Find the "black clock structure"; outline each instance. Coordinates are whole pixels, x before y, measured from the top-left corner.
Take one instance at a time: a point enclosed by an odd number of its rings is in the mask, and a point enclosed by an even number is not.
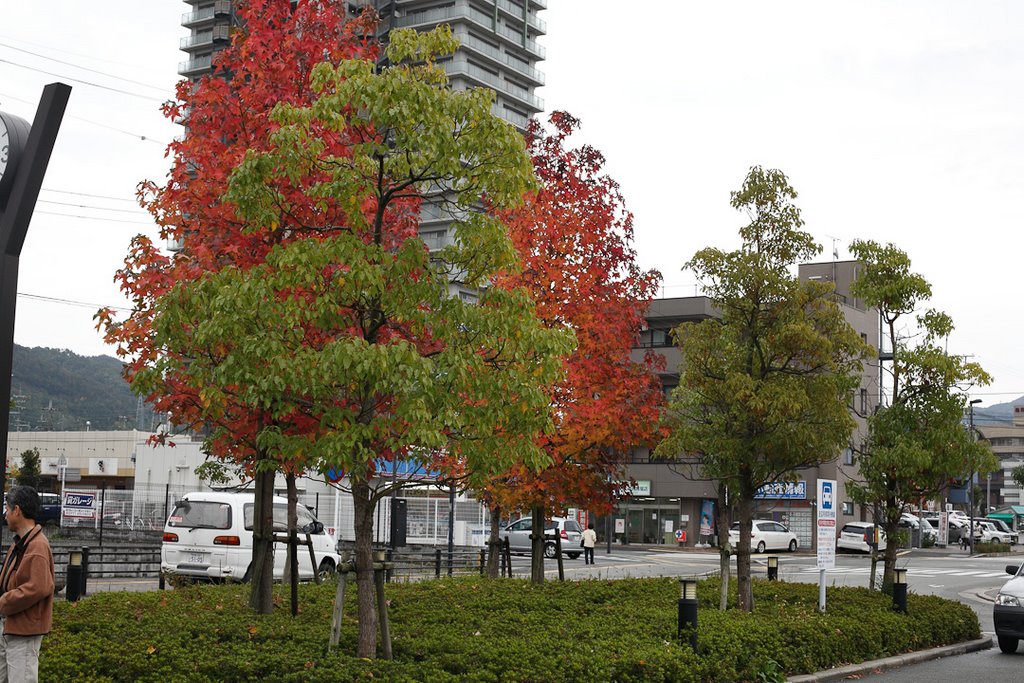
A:
[[[6,199],[10,192],[20,160],[29,136],[30,124],[22,118],[8,113],[0,112],[0,199]]]

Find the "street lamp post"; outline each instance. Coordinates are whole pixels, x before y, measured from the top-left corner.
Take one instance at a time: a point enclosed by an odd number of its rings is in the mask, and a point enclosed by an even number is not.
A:
[[[975,535],[974,532],[975,527],[974,514],[975,505],[974,494],[975,463],[973,452],[970,457],[970,475],[968,483],[969,488],[970,514],[969,541],[970,539],[970,555],[974,554]],[[970,440],[972,447],[975,442],[974,421],[974,405],[980,403],[982,399],[974,399],[969,402],[969,418]]]

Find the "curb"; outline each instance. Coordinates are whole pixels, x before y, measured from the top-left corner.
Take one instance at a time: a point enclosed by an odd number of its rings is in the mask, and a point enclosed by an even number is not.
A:
[[[886,670],[937,659],[949,656],[954,656],[991,648],[993,644],[992,637],[899,655],[809,674],[787,678],[788,683],[823,683],[842,680],[852,677],[859,677],[866,674],[878,673]]]

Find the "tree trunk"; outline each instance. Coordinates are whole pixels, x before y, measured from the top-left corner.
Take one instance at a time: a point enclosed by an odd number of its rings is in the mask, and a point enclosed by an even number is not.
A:
[[[729,543],[729,520],[727,514],[727,497],[724,485],[720,484],[718,488],[718,513],[716,523],[716,528],[719,540],[720,572],[721,579],[720,600],[720,611],[726,611],[728,604],[729,582],[731,571],[730,557],[733,549]]]
[[[372,551],[374,502],[372,498],[372,492],[367,482],[352,480],[352,492],[354,508],[355,555],[359,632],[357,656],[372,659],[376,657],[377,630],[377,621]]]
[[[751,564],[751,540],[753,509],[753,491],[748,496],[741,490],[738,506],[740,528],[737,552],[737,581],[738,603],[740,610],[752,613],[754,606],[752,591]]]
[[[899,529],[899,520],[903,507],[894,498],[890,498],[887,502],[885,522],[883,527],[887,538],[887,543],[884,555],[882,591],[891,595],[894,578],[894,570],[898,554],[897,536]]]
[[[541,586],[544,582],[544,553],[545,541],[544,537],[545,527],[545,518],[543,506],[534,506],[532,509],[532,528],[531,537],[532,543],[531,566],[531,583]]]
[[[257,468],[255,476],[255,496],[253,526],[253,556],[248,572],[250,583],[249,607],[258,614],[271,614],[273,610],[273,574],[274,564],[273,523],[273,496],[275,471],[259,468],[260,461],[266,459],[265,453],[257,455]]]
[[[496,505],[490,510],[490,532],[488,550],[486,571],[489,578],[498,578],[499,574],[499,561],[500,545],[499,536],[501,512],[500,508]]]
[[[298,609],[298,586],[299,580],[297,546],[297,495],[296,478],[293,473],[287,473],[286,478],[288,507],[287,512],[288,541],[287,548],[287,560],[285,565],[283,582],[290,587],[291,615],[297,617]]]

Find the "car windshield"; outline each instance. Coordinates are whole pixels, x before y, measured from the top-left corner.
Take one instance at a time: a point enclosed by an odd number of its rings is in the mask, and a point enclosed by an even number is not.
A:
[[[229,504],[220,502],[206,501],[194,501],[182,500],[177,502],[168,519],[167,526],[182,528],[195,528],[228,529],[231,525],[231,509]]]
[[[572,520],[567,520],[564,525],[565,530],[569,532],[581,532],[582,530],[580,526],[576,521]]]

